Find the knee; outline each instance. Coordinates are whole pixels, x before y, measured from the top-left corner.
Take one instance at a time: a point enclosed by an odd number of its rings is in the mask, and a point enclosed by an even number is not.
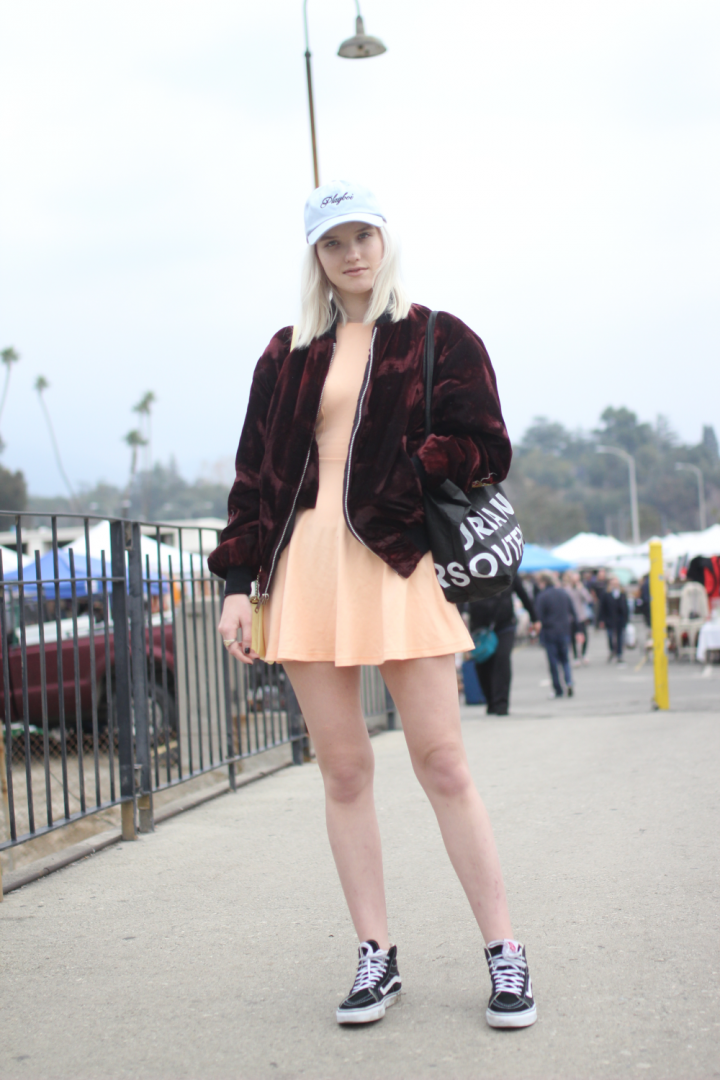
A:
[[[327,764],[323,770],[323,777],[327,799],[341,803],[352,803],[373,783],[374,761],[371,751],[369,754],[361,754],[350,756],[344,756]]]
[[[444,798],[456,798],[464,795],[473,784],[463,747],[451,745],[434,748],[427,753],[416,767],[416,771],[423,786],[428,792]]]

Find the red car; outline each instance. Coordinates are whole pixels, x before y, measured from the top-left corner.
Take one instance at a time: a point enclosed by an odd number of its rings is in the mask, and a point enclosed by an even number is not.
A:
[[[66,729],[77,729],[76,693],[76,659],[80,714],[84,731],[92,731],[91,641],[89,615],[77,617],[77,653],[73,637],[73,619],[62,619],[61,626],[62,684]],[[155,699],[155,721],[159,732],[165,730],[166,720],[171,733],[177,730],[175,699],[175,670],[172,623],[167,620],[163,628],[157,615],[153,617],[152,648],[146,640],[146,654],[148,658],[148,696]],[[26,629],[28,722],[40,729],[43,724],[43,684],[39,625],[31,624]],[[45,696],[49,728],[58,727],[60,694],[58,668],[57,623],[44,623]],[[99,729],[106,728],[108,719],[108,668],[104,625],[95,623],[93,637],[95,660],[95,696]],[[11,695],[11,715],[13,722],[24,721],[22,658],[19,628],[8,635],[7,662]],[[111,694],[114,681],[114,634],[111,625],[108,635]],[[5,677],[0,680],[0,719],[5,720]],[[167,693],[163,693],[163,656]],[[0,643],[0,657],[3,663],[2,650],[4,643]],[[151,726],[153,713],[149,707]]]

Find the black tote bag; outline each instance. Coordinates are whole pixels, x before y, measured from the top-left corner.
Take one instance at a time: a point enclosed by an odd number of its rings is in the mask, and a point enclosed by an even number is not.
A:
[[[522,557],[524,540],[513,509],[499,484],[473,487],[468,495],[449,480],[445,480],[437,490],[424,492],[425,523],[438,579],[447,602],[458,603],[482,599],[507,589],[513,582]],[[434,329],[437,312],[433,311],[429,318],[425,339],[424,370],[426,419],[425,424],[426,439],[431,433],[431,404],[434,379]]]

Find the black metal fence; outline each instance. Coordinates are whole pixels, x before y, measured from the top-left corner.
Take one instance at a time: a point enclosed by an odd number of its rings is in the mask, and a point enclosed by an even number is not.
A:
[[[226,766],[231,789],[236,786],[236,768],[242,760],[289,743],[294,764],[301,764],[307,752],[307,732],[293,690],[281,665],[240,665],[228,656],[217,634],[223,583],[208,572],[205,557],[217,540],[216,530],[203,527],[138,523],[87,516],[62,516],[76,523],[77,539],[61,546],[57,516],[50,516],[44,531],[28,528],[39,516],[0,513],[0,531],[12,531],[13,543],[0,551],[0,714],[4,735],[0,742],[3,815],[0,819],[0,851],[112,806],[120,805],[124,838],[153,829],[153,793]],[[362,669],[363,708],[369,724],[393,726],[393,707],[376,668]]]

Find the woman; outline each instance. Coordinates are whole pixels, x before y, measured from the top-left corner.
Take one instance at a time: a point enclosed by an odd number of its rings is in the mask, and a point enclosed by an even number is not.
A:
[[[592,598],[590,593],[583,584],[580,575],[576,572],[568,571],[563,574],[563,586],[571,600],[574,612],[574,618],[571,636],[571,640],[574,662],[577,667],[582,662],[587,663],[586,656],[588,644],[590,617],[589,613],[592,609]],[[580,648],[580,656],[578,656],[578,648]]]
[[[360,704],[360,665],[378,664],[402,718],[413,767],[434,808],[448,852],[485,939],[492,986],[486,1019],[494,1027],[523,1027],[535,1022],[536,1014],[524,948],[513,936],[499,862],[488,816],[471,778],[461,736],[454,654],[473,646],[458,611],[443,599],[424,531],[422,484],[432,489],[448,477],[464,488],[505,477],[512,455],[498,400],[493,370],[481,341],[456,318],[441,312],[435,329],[436,375],[432,405],[433,435],[425,440],[422,359],[428,309],[409,303],[399,279],[395,249],[378,202],[367,189],[343,182],[325,185],[313,192],[304,209],[308,250],[304,270],[300,324],[278,331],[256,367],[229,500],[229,523],[208,564],[227,584],[219,630],[231,655],[249,665],[252,660],[250,590],[263,601],[267,661],[282,661],[299,700],[325,784],[327,829],[341,883],[360,943],[358,972],[350,994],[337,1010],[338,1023],[362,1023],[379,1019],[401,991],[396,949],[388,935],[380,839],[373,798],[373,754]]]

